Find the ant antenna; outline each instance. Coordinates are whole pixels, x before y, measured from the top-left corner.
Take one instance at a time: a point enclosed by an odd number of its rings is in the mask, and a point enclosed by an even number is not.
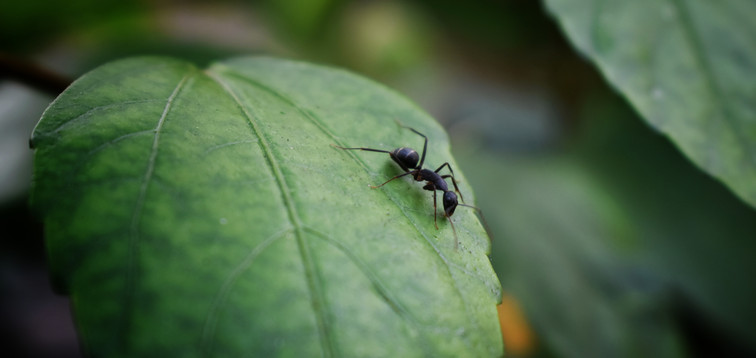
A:
[[[493,235],[491,230],[481,208],[471,205],[462,203],[458,203],[459,206],[463,206],[474,209],[478,214],[481,219],[482,222],[489,239],[489,242],[492,243],[493,239]]]
[[[485,216],[483,216],[483,210],[476,206],[465,204],[460,203],[456,205],[465,206],[469,208],[475,209],[478,213],[478,215],[483,223],[483,228],[485,229],[488,236],[488,240],[489,244],[493,242],[493,234],[491,234],[491,230],[488,225],[488,223]],[[449,224],[452,228],[452,232],[454,235],[454,251],[457,251],[459,248],[459,238],[457,235],[457,230],[455,226],[454,227],[454,222],[449,215],[444,215],[449,222]]]
[[[394,121],[395,120],[397,124],[398,125],[403,128],[408,129],[424,138],[424,143],[420,161],[417,165],[416,168],[421,168],[424,163],[427,147],[428,138],[423,134],[413,128],[407,126],[402,123],[397,119],[395,117]]]
[[[457,206],[464,206],[476,210],[480,217],[487,235],[488,235],[490,245],[492,242],[492,234],[488,225],[487,221],[484,216],[482,210],[478,207],[471,205],[462,203],[458,203]],[[454,244],[455,251],[458,250],[458,237],[456,229],[450,216],[448,215],[444,215],[448,220],[453,231],[454,236],[455,240],[455,246]]]
[[[448,220],[453,231],[454,239],[455,239],[454,246],[455,251],[459,250],[458,249],[458,238],[456,230],[452,220],[451,221],[451,217],[447,215],[445,215]]]

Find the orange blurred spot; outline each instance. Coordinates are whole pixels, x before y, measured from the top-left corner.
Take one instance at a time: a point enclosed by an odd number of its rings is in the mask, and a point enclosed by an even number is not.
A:
[[[535,337],[518,303],[515,298],[505,293],[502,298],[502,303],[497,306],[498,316],[506,352],[510,355],[515,356],[526,356],[532,354],[535,349]]]

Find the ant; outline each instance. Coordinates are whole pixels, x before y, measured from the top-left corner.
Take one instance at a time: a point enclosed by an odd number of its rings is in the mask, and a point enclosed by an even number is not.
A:
[[[448,162],[444,163],[434,171],[422,168],[425,160],[428,139],[425,135],[414,129],[398,123],[401,127],[408,129],[424,138],[424,143],[421,156],[414,149],[406,147],[401,147],[391,151],[360,147],[350,148],[333,145],[331,146],[344,150],[358,150],[384,153],[388,153],[391,159],[400,166],[404,173],[395,176],[380,185],[370,187],[376,189],[394,180],[408,175],[412,176],[414,180],[419,182],[426,181],[423,189],[433,192],[434,210],[434,225],[438,231],[437,218],[436,220],[437,204],[436,191],[444,192],[442,201],[444,209],[444,215],[449,221],[453,230],[455,241],[455,251],[458,247],[458,238],[451,217],[458,206],[465,206],[475,209],[482,214],[480,208],[468,204],[464,204],[464,200],[456,182],[452,168]],[[447,178],[451,179],[455,191],[449,190],[446,180]],[[445,166],[452,173],[445,175],[438,174]],[[457,192],[459,196],[463,203],[458,203]]]

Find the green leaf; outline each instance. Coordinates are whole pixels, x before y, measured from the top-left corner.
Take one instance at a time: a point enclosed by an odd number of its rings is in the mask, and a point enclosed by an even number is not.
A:
[[[435,168],[447,160],[455,168],[445,132],[432,118],[394,92],[346,72],[301,63],[265,58],[236,58],[200,70],[185,62],[162,58],[135,58],[108,64],[80,78],[48,108],[32,137],[36,149],[33,205],[44,217],[50,268],[57,287],[71,295],[81,338],[87,351],[94,356],[499,356],[502,349],[495,306],[501,290],[487,256],[491,244],[473,211],[460,206],[453,218],[460,245],[455,251],[452,227],[441,216],[435,229],[432,196],[406,176],[377,189],[369,188],[401,172],[386,154],[336,149],[330,144],[390,149],[401,146],[421,147],[422,138],[394,123],[395,118],[429,136],[427,167]],[[461,172],[454,172],[469,203],[474,198]]]
[[[756,70],[756,48],[753,41],[756,36],[756,2],[750,0],[704,1],[671,0],[613,1],[547,0],[547,3],[576,47],[597,64],[606,77],[655,128],[669,136],[690,159],[705,171],[722,181],[751,206],[756,206],[756,106],[756,81],[752,78]]]

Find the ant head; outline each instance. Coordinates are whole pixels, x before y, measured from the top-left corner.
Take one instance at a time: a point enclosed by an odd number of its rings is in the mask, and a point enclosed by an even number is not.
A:
[[[447,217],[451,217],[455,210],[458,205],[458,201],[457,196],[453,191],[446,191],[443,195],[443,204],[445,213]]]
[[[413,169],[417,168],[419,157],[418,153],[414,150],[410,148],[405,147],[401,147],[396,149],[390,153],[393,160],[399,164],[402,168],[406,170]]]

